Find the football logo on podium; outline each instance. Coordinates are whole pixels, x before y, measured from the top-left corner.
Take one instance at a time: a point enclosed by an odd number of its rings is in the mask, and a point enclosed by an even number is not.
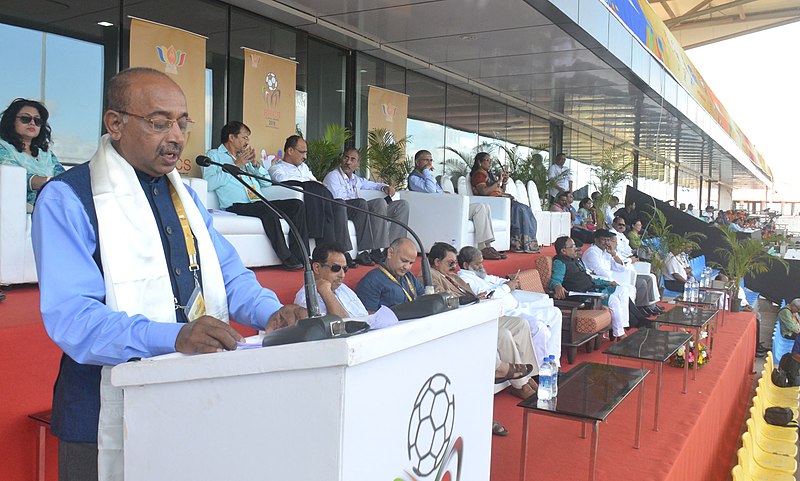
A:
[[[425,380],[412,408],[408,428],[408,458],[411,464],[411,472],[405,471],[406,478],[397,478],[393,481],[418,481],[430,479],[434,481],[456,481],[460,479],[463,448],[463,440],[460,436],[453,440],[453,430],[456,413],[456,402],[451,383],[448,377],[440,372]]]

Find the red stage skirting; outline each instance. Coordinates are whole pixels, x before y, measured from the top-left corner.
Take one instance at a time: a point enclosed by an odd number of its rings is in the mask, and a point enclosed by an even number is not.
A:
[[[601,425],[599,479],[616,480],[630,479],[709,480],[724,479],[731,466],[750,391],[755,332],[754,315],[744,314],[730,315],[716,342],[713,362],[699,371],[698,381],[690,383],[690,395],[680,395],[681,370],[665,368],[660,434],[651,431],[655,380],[648,379],[641,450],[632,449],[635,399],[626,401],[610,418],[610,423]],[[60,350],[49,340],[42,325],[38,307],[39,295],[37,286],[21,286],[10,290],[6,301],[0,304],[0,448],[4,461],[0,466],[0,481],[26,481],[34,479],[36,448],[35,427],[26,415],[50,408],[53,384],[57,373]],[[588,441],[578,438],[579,424],[533,418],[531,439],[543,449],[545,429],[550,442],[551,463],[548,469],[539,469],[535,454],[530,456],[531,479],[584,480],[588,467]],[[521,420],[516,398],[502,392],[495,397],[495,416],[512,431],[508,438],[493,437],[492,480],[518,479]],[[283,302],[291,302],[302,283],[302,272],[289,273],[276,269],[256,269],[256,276],[262,284],[274,290]],[[534,268],[535,255],[511,254],[506,261],[486,261],[487,271],[499,275],[513,274],[519,269]],[[51,435],[47,444],[47,480],[56,481],[57,446]],[[370,268],[360,267],[347,273],[347,284],[353,287]],[[605,355],[580,353],[578,359],[605,362]],[[552,248],[545,248],[542,253],[552,255]],[[241,327],[243,335],[255,332]],[[614,459],[617,465],[610,464],[607,459]],[[419,273],[419,260],[414,270]]]
[[[726,322],[715,338],[712,362],[700,368],[696,381],[689,380],[688,394],[682,394],[682,370],[668,366],[664,368],[659,432],[652,431],[656,382],[655,371],[646,379],[641,446],[638,450],[633,448],[638,393],[634,391],[600,427],[597,480],[712,481],[729,479],[747,406],[752,394],[752,372],[756,330],[755,314],[751,313],[727,314]],[[528,461],[528,480],[582,480],[588,477],[590,428],[585,439],[580,439],[580,425],[575,422],[540,416],[531,416]],[[519,476],[522,411],[516,404],[520,401],[505,392],[495,396],[495,418],[504,424],[511,433],[507,438],[493,437],[491,480],[518,480]],[[606,340],[600,352],[579,355],[578,361],[606,362],[606,356],[599,353],[609,345]],[[638,367],[638,363],[614,359],[614,364]],[[570,366],[564,364],[561,369],[568,370]]]

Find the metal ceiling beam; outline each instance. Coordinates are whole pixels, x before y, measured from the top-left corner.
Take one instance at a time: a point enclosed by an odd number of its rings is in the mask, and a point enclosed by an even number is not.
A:
[[[799,17],[793,18],[783,21],[771,23],[761,26],[736,32],[728,35],[716,37],[684,46],[685,50],[712,44],[717,42],[734,38],[748,34],[762,31],[781,26],[786,25],[800,21],[800,15]]]
[[[767,12],[755,13],[749,14],[744,22],[754,22],[763,20],[780,19],[785,19],[790,20],[786,23],[791,23],[800,19],[800,8],[790,8],[788,9],[776,10]],[[682,23],[670,29],[672,31],[677,31],[695,28],[705,28],[714,26],[725,25],[736,23],[743,23],[738,16],[728,16],[716,18],[703,19]],[[737,33],[737,35],[742,35],[742,33]]]
[[[685,14],[679,17],[673,19],[669,19],[664,22],[668,28],[673,29],[673,27],[689,20],[713,13],[725,10],[742,5],[755,2],[757,0],[736,0],[717,6],[707,8],[700,11]]]

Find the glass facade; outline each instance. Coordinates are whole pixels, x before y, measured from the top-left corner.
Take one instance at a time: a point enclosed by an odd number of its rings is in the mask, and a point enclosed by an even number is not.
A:
[[[55,142],[54,150],[65,164],[77,164],[89,159],[102,132],[103,89],[106,81],[121,68],[127,67],[130,17],[137,17],[190,31],[207,37],[206,68],[206,148],[217,146],[220,128],[229,120],[242,118],[243,46],[297,61],[297,128],[308,138],[320,137],[329,123],[344,125],[353,131],[353,144],[360,148],[367,144],[367,98],[370,85],[409,94],[407,155],[411,156],[420,148],[432,151],[436,173],[459,174],[468,171],[476,150],[488,150],[501,162],[507,161],[503,146],[523,157],[540,150],[547,162],[552,143],[550,120],[359,52],[336,46],[257,14],[214,0],[181,0],[179,9],[175,3],[150,0],[121,0],[102,4],[65,0],[58,3],[68,6],[68,15],[51,1],[31,0],[24,10],[42,12],[35,21],[19,15],[13,5],[0,5],[0,38],[6,47],[0,57],[15,69],[7,69],[0,84],[0,101],[7,103],[20,96],[42,99],[50,109]],[[591,167],[612,144],[567,122],[563,126],[563,151],[567,153],[576,189],[587,185],[593,191]],[[674,166],[640,156],[636,183],[639,188],[666,200],[674,197]],[[683,172],[678,183],[678,202],[698,204],[700,197],[700,178]],[[703,202],[707,204],[708,192],[704,183]],[[718,192],[712,185],[712,205]],[[671,158],[661,149],[659,155]]]

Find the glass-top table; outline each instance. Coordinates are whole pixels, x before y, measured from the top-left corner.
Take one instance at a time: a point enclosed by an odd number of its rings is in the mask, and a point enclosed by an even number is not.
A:
[[[719,311],[718,309],[702,309],[694,307],[686,307],[676,306],[667,312],[659,315],[654,321],[654,325],[663,324],[686,329],[691,329],[695,332],[694,354],[694,358],[698,360],[699,350],[699,342],[701,339],[701,332],[706,329],[708,333],[708,355],[711,355],[713,347],[713,331],[710,327],[711,322],[715,319]],[[695,362],[692,380],[695,380],[699,363]]]
[[[722,297],[722,314],[720,317],[720,327],[724,326],[724,323],[726,315],[726,311],[734,301],[732,297],[733,295],[733,283],[713,280],[709,286],[703,286],[699,287],[699,292],[710,292],[719,293]]]
[[[679,306],[692,306],[707,309],[715,309],[717,306],[722,295],[722,293],[716,291],[708,290],[708,288],[703,288],[699,293],[698,299],[689,301],[685,299],[685,292],[673,300]]]
[[[657,367],[656,390],[656,399],[654,419],[654,430],[659,431],[659,419],[663,366],[681,347],[687,348],[692,335],[687,333],[665,331],[654,329],[639,329],[604,351],[608,358],[609,363],[612,356],[642,360],[642,364],[647,361],[655,363]],[[683,393],[686,394],[688,390],[688,362],[684,362],[684,376]]]
[[[569,371],[559,376],[558,385],[558,396],[552,400],[540,402],[535,394],[517,405],[524,408],[520,479],[524,481],[526,477],[529,426],[529,414],[537,414],[569,419],[581,422],[581,437],[586,438],[586,423],[592,423],[592,435],[590,451],[589,481],[595,480],[599,430],[599,423],[605,420],[638,385],[639,395],[634,448],[639,449],[644,387],[644,379],[651,371],[604,364],[583,362]]]

